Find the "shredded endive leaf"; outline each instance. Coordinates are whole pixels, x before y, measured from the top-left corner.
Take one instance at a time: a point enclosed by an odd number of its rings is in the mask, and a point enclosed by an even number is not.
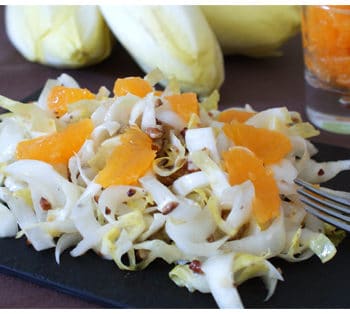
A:
[[[157,83],[164,80],[164,75],[158,69],[144,78],[130,77],[117,83],[123,87],[113,88],[113,95],[103,86],[93,99],[81,99],[82,92],[78,83],[66,74],[47,82],[38,100],[25,104],[0,96],[0,107],[10,111],[1,115],[0,130],[0,237],[26,238],[37,251],[55,247],[55,259],[59,264],[61,254],[68,249],[71,257],[78,257],[90,250],[114,263],[121,270],[136,271],[144,269],[156,259],[161,259],[169,264],[169,277],[176,284],[189,290],[211,294],[220,308],[240,308],[244,306],[237,287],[252,278],[260,276],[267,289],[266,301],[271,297],[282,277],[280,272],[272,265],[270,258],[281,258],[291,262],[300,262],[315,255],[324,263],[332,259],[336,253],[336,247],[345,234],[308,213],[300,200],[294,180],[299,176],[310,182],[325,182],[341,171],[349,169],[350,160],[317,162],[311,158],[318,151],[307,138],[317,132],[302,121],[300,115],[283,107],[255,112],[250,106],[225,112],[222,116],[217,108],[219,97],[217,91],[202,101],[198,112],[190,112],[186,122],[180,114],[182,103],[176,105],[176,113],[166,97],[182,94],[175,78],[163,91],[156,89]],[[58,85],[71,93],[78,89],[80,100],[65,103],[67,112],[60,116],[55,115],[55,108],[48,106],[48,98]],[[82,121],[88,121],[92,129],[74,151],[69,150],[70,144],[81,132],[57,139],[55,135]],[[244,126],[245,132],[239,134],[240,146],[225,131],[225,126]],[[39,160],[22,158],[17,152],[23,141],[30,144],[30,149]],[[288,142],[288,153],[276,157],[276,146]],[[268,224],[260,226],[257,213],[271,217]],[[58,151],[68,154],[68,162],[59,162],[56,155]],[[347,195],[347,192],[333,191],[337,195]],[[274,199],[265,196],[272,190]],[[42,136],[55,140],[41,141]],[[60,146],[49,149],[53,142]],[[191,94],[197,108],[196,95]],[[101,172],[108,181],[101,180]],[[279,214],[270,215],[275,209]],[[272,161],[265,164],[263,158]],[[239,159],[248,155],[252,158]]]

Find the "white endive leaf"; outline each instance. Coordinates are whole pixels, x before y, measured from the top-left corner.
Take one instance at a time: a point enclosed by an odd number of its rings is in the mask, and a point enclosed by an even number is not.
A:
[[[194,151],[189,154],[189,160],[191,161],[204,172],[207,176],[214,194],[221,201],[222,197],[224,197],[224,191],[230,187],[227,177],[226,173],[211,159],[205,151],[199,150],[201,151]]]
[[[15,197],[8,193],[3,195],[6,202],[14,216],[15,216],[19,226],[29,241],[37,251],[44,250],[56,246],[51,236],[38,222],[34,213],[31,207],[26,204],[24,200],[18,197]]]
[[[68,215],[81,194],[81,188],[73,184],[56,172],[52,166],[44,162],[36,160],[19,160],[5,167],[5,173],[20,182],[25,182],[30,190],[33,201],[33,205],[38,219],[43,220],[46,216],[47,212],[43,210],[40,204],[40,199],[43,197],[50,202],[52,208],[60,208],[60,219],[65,219]]]
[[[208,241],[209,236],[212,235],[216,227],[215,223],[212,219],[209,209],[205,208],[196,215],[188,218],[187,222],[180,222],[172,217],[168,217],[165,227],[166,232],[180,250],[189,257],[196,257],[212,256],[218,253],[220,246],[226,241],[228,237],[223,237],[213,242]]]
[[[285,246],[285,241],[286,237],[284,223],[284,218],[282,213],[268,228],[262,231],[257,231],[256,233],[252,234],[240,239],[226,242],[223,246],[223,250],[231,250],[235,252],[240,252],[249,253],[258,256],[272,257],[278,255]]]
[[[4,205],[0,203],[0,238],[5,237],[11,237],[15,236],[18,230],[16,219],[12,212],[5,206]]]
[[[209,151],[209,155],[216,163],[220,163],[220,156],[218,152],[216,144],[216,140],[213,128],[209,127],[205,127],[207,128],[202,128],[188,129],[185,134],[186,146],[189,152],[192,152],[201,150],[206,149]]]
[[[182,89],[194,91],[200,94],[208,94],[219,87],[223,81],[224,75],[222,54],[216,38],[199,8],[195,6],[183,6],[179,5],[165,6],[115,6],[101,5],[101,11],[112,31],[121,43],[129,52],[146,73],[158,67],[169,81],[173,76],[178,80]]]
[[[107,57],[111,51],[111,38],[110,33],[97,7],[92,5],[86,6],[47,6],[39,5],[37,6],[7,6],[5,13],[5,21],[7,34],[10,40],[19,52],[28,60],[59,67],[65,67],[70,68],[85,66],[99,62]]]
[[[0,162],[5,162],[9,161],[14,158],[17,145],[20,141],[24,139],[25,135],[25,131],[18,122],[14,119],[6,119],[1,123],[0,128],[0,147],[2,147],[2,151],[0,155]]]
[[[72,246],[77,244],[81,239],[81,237],[79,233],[77,232],[75,233],[66,233],[61,236],[57,242],[55,250],[55,259],[57,264],[61,263],[60,262],[60,255],[61,255],[63,251]]]
[[[220,308],[243,308],[243,305],[236,287],[234,285],[233,267],[234,257],[234,253],[228,253],[230,254],[217,255],[211,257],[203,263],[202,268],[208,283],[211,292],[216,302]]]

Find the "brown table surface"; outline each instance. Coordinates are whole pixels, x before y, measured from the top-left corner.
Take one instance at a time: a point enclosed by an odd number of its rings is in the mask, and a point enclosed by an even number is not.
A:
[[[221,108],[232,106],[242,106],[247,103],[251,105],[257,110],[286,105],[289,109],[299,111],[305,119],[304,104],[304,87],[302,49],[300,36],[298,35],[286,43],[283,48],[283,56],[275,58],[257,59],[235,56],[225,57],[225,81],[220,91],[221,97]],[[20,100],[40,89],[48,78],[56,78],[63,70],[52,68],[26,61],[13,47],[6,36],[4,24],[4,10],[0,5],[0,94],[15,99]],[[99,306],[71,296],[42,287],[20,279],[0,274],[0,308],[98,308]],[[95,92],[102,84],[111,89],[116,77],[143,75],[142,71],[122,47],[116,43],[113,53],[107,60],[95,66],[77,70],[64,70],[68,74],[72,75],[81,85]],[[320,135],[314,141],[350,148],[350,136],[342,135],[337,135],[322,131]]]

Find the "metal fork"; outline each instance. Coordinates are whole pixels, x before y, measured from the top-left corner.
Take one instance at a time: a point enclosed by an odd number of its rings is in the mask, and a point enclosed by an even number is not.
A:
[[[298,192],[301,196],[301,200],[306,206],[306,210],[317,217],[337,227],[345,230],[350,232],[350,198],[348,198],[332,194],[320,188],[316,187],[311,184],[304,181],[300,179],[294,179],[295,183],[299,186]]]

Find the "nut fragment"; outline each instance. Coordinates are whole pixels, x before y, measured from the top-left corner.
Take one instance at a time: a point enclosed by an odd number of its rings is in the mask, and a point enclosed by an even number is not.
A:
[[[100,196],[96,194],[96,196],[95,194],[93,198],[96,203],[98,203],[99,199]]]
[[[106,207],[105,210],[106,215],[110,215],[111,213],[111,209],[108,207]]]
[[[136,194],[136,190],[132,188],[130,188],[127,192],[127,196],[130,197],[131,197]]]
[[[174,210],[179,204],[178,202],[172,201],[174,202],[170,202],[165,205],[161,210],[162,213],[166,215],[167,214],[168,214]]]
[[[156,108],[161,106],[163,103],[161,99],[157,98],[155,101],[155,106]]]
[[[46,199],[47,198],[42,197],[40,199],[40,204],[41,208],[45,211],[50,210],[52,207],[51,203]]]
[[[153,127],[146,127],[144,131],[153,139],[158,139],[162,137],[164,133],[162,129],[161,128]]]
[[[201,268],[201,262],[198,260],[194,260],[189,264],[189,268],[195,273],[200,274],[204,274],[203,270]]]

